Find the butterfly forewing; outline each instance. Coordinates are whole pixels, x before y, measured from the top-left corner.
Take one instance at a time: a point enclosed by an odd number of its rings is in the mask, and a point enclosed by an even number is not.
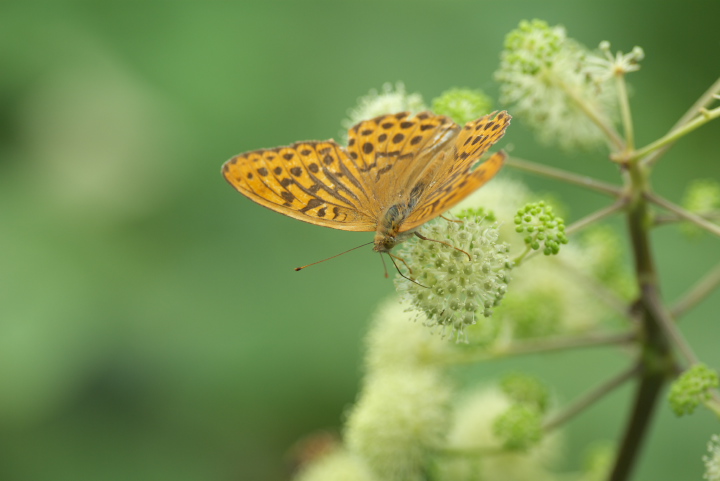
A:
[[[428,164],[431,157],[437,153],[438,148],[460,128],[450,118],[423,111],[411,118],[409,111],[396,114],[381,116],[370,120],[361,122],[351,128],[349,132],[348,151],[351,157],[366,175],[366,182],[371,188],[376,199],[375,209],[377,217],[382,215],[386,209],[408,195],[412,187],[412,180],[418,177]]]
[[[366,207],[369,202],[366,186],[362,182],[362,177],[341,147],[332,141],[318,142],[310,141],[297,143],[290,146],[244,153],[230,159],[223,167],[223,174],[230,184],[252,200],[264,206],[294,218],[315,224],[350,231],[375,231],[375,220]]]

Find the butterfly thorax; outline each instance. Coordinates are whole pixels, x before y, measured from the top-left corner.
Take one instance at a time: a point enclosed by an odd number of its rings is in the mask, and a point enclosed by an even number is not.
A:
[[[378,223],[374,240],[374,246],[373,250],[380,253],[391,251],[393,247],[402,242],[414,234],[412,230],[400,232],[402,224],[406,217],[408,210],[407,206],[399,205],[394,205],[387,209]]]

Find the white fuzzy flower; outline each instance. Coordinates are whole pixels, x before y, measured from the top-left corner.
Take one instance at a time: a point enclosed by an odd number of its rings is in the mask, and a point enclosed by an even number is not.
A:
[[[391,298],[379,308],[366,338],[367,350],[365,361],[367,371],[371,375],[382,370],[412,368],[425,368],[433,365],[449,347],[447,342],[434,335],[420,323],[412,322],[413,316],[408,310],[406,305],[401,303],[398,298]]]
[[[493,308],[499,304],[507,289],[507,271],[510,267],[507,244],[498,241],[498,228],[496,224],[488,224],[481,219],[465,219],[461,224],[442,220],[423,227],[422,232],[425,237],[448,244],[426,240],[414,239],[407,241],[397,255],[405,261],[413,280],[403,277],[396,277],[396,285],[406,301],[426,318],[428,325],[439,326],[444,334],[448,329],[459,340],[465,340],[465,328],[476,323],[479,318],[491,316]]]
[[[583,69],[589,51],[566,35],[565,29],[560,26],[551,27],[543,21],[521,22],[518,28],[507,35],[500,66],[495,75],[501,85],[500,92],[501,102],[510,104],[513,114],[523,119],[536,129],[541,140],[550,143],[559,143],[563,148],[586,147],[600,144],[606,140],[603,133],[587,114],[590,109],[599,118],[614,117],[616,108],[613,83],[601,85],[591,79]]]
[[[468,394],[463,398],[455,409],[453,425],[448,436],[448,448],[470,453],[476,452],[476,456],[464,456],[448,463],[443,468],[444,479],[449,479],[467,481],[480,479],[485,480],[553,480],[557,478],[547,469],[554,463],[560,450],[560,440],[558,434],[548,435],[534,448],[521,453],[513,452],[498,452],[502,444],[502,440],[498,439],[494,430],[495,420],[509,408],[511,404],[508,398],[496,388],[478,390]]]
[[[376,117],[380,115],[408,111],[414,114],[422,111],[427,110],[422,97],[419,93],[407,94],[403,82],[397,82],[394,87],[389,83],[385,83],[380,92],[374,89],[364,96],[359,98],[357,106],[349,110],[349,117],[342,122],[342,126],[347,129],[362,121]],[[347,140],[347,131],[343,131],[342,135],[344,140]]]
[[[708,443],[707,447],[709,454],[702,457],[705,465],[705,472],[703,478],[709,481],[720,481],[720,436],[716,435],[713,435]]]
[[[345,438],[348,448],[363,459],[379,479],[417,481],[425,479],[424,472],[428,467],[429,453],[444,443],[449,421],[449,403],[452,396],[452,390],[440,371],[432,369],[395,369],[378,372],[367,376],[359,399],[350,414],[346,424]]]

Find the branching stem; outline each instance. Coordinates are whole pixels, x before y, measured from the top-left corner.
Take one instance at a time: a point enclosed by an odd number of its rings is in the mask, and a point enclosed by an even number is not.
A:
[[[560,169],[529,161],[514,157],[508,157],[506,163],[508,166],[549,178],[584,187],[594,190],[598,192],[616,197],[622,196],[623,192],[621,187],[585,176],[577,174]]]
[[[444,356],[439,362],[454,365],[467,364],[515,356],[543,353],[588,347],[595,347],[613,345],[621,345],[630,343],[636,339],[636,333],[627,331],[619,333],[598,333],[579,336],[568,336],[531,341],[515,342],[506,346],[492,349],[474,349],[470,347],[458,353]]]
[[[651,192],[647,192],[643,195],[650,201],[657,205],[666,209],[704,229],[712,233],[717,236],[720,236],[720,225],[715,224],[671,202],[666,199]]]
[[[716,95],[720,92],[720,78],[718,78],[708,89],[688,110],[670,130],[673,131],[679,128],[697,116],[700,111],[705,108],[716,99]],[[673,145],[671,143],[656,150],[647,156],[643,161],[646,165],[651,166]]]
[[[700,114],[692,120],[677,128],[670,131],[666,135],[654,142],[642,148],[628,154],[627,157],[623,156],[625,161],[629,161],[641,159],[659,149],[670,145],[679,139],[714,119],[720,117],[720,107],[710,110],[701,110]],[[647,159],[643,163],[648,164]]]
[[[544,431],[550,431],[560,426],[575,416],[580,413],[612,391],[637,375],[640,367],[636,364],[622,371],[604,383],[596,387],[569,405],[560,412],[555,414],[546,421],[543,427]]]
[[[673,307],[670,312],[673,317],[678,318],[685,314],[689,310],[701,301],[716,288],[720,285],[720,264],[718,264],[704,277],[689,289]]]

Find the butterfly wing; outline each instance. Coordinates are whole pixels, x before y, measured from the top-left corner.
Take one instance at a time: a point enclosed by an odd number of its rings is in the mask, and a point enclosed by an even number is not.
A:
[[[432,161],[432,166],[426,170],[421,178],[414,182],[413,187],[415,191],[422,190],[402,225],[401,232],[413,229],[436,217],[451,208],[489,180],[499,171],[503,164],[506,156],[504,152],[498,152],[473,170],[474,166],[484,153],[503,136],[512,118],[506,111],[498,113],[494,112],[465,125],[454,140],[454,145],[440,152]]]
[[[349,130],[348,145],[348,152],[364,176],[369,194],[373,197],[371,205],[375,217],[379,218],[389,207],[409,198],[414,182],[430,163],[431,159],[450,141],[458,134],[461,128],[448,117],[427,112],[421,112],[413,117],[409,112],[402,112],[397,114],[380,116],[357,124]]]
[[[376,227],[376,218],[368,207],[371,203],[364,181],[366,177],[350,159],[347,152],[335,142],[331,140],[299,142],[289,146],[253,151],[237,155],[223,165],[222,172],[227,181],[241,193],[257,203],[288,216],[314,224],[349,231],[373,231]]]

